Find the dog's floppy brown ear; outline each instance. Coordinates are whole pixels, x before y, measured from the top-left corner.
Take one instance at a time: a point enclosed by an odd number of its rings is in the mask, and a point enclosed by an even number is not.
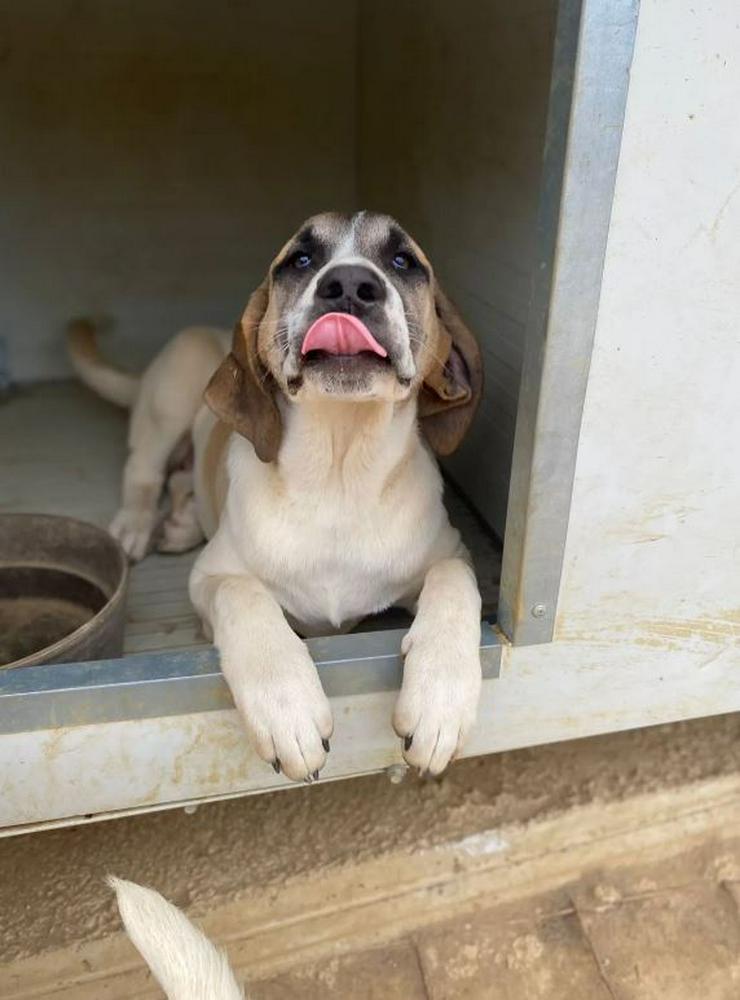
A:
[[[434,451],[441,456],[450,455],[459,446],[472,421],[481,397],[483,382],[482,362],[476,339],[438,286],[435,291],[435,302],[437,333],[433,366],[425,378],[419,398],[418,411],[422,432]]]
[[[274,461],[278,455],[282,434],[282,424],[275,396],[275,386],[258,353],[258,340],[259,328],[269,302],[268,284],[264,283],[251,295],[240,324],[235,327],[231,351],[210,380],[204,395],[206,403],[219,418],[251,442],[259,459],[266,463]]]

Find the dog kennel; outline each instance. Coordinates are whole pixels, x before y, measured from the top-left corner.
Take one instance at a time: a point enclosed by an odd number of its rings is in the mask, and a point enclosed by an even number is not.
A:
[[[730,97],[740,80],[732,0],[689,11],[676,1],[644,0],[639,20],[636,0],[460,0],[316,0],[311,4],[171,2],[121,4],[35,0],[6,13],[1,109],[4,136],[0,356],[0,510],[72,514],[105,525],[116,508],[125,448],[126,416],[70,379],[61,336],[66,321],[83,313],[101,319],[107,356],[135,370],[177,329],[198,321],[230,327],[279,246],[305,216],[324,209],[374,208],[395,214],[429,253],[442,283],[482,342],[487,393],[472,433],[446,467],[451,509],[474,554],[484,599],[484,692],[470,755],[740,709],[738,589],[738,441],[737,244],[740,142]],[[123,659],[0,670],[0,825],[8,833],[256,792],[289,785],[251,754],[211,649],[199,634],[185,586],[193,555],[153,555],[132,571]],[[323,777],[333,779],[397,767],[402,758],[389,721],[401,670],[399,622],[390,617],[353,634],[309,642],[334,709],[337,735]]]

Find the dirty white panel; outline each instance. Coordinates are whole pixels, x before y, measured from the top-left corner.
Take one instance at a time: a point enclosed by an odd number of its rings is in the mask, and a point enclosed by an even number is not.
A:
[[[27,825],[68,823],[122,812],[133,812],[293,786],[252,753],[235,711],[216,711],[190,715],[0,736],[0,826],[6,834],[18,832]],[[481,754],[700,716],[740,710],[740,684],[731,683],[734,673],[732,661],[717,655],[713,641],[705,640],[685,650],[643,644],[562,643],[505,650],[501,679],[485,681],[478,723],[465,754]],[[390,725],[394,692],[331,699],[336,723],[331,750],[323,781],[377,771],[400,762],[400,744]]]
[[[457,455],[448,464],[456,478],[491,525],[503,536],[525,326],[529,304],[536,218],[557,4],[546,0],[528,0],[519,3],[433,0],[398,4],[385,0],[360,6],[359,147],[359,196],[364,205],[393,212],[429,252],[444,287],[479,338],[484,353],[486,392],[474,429]]]
[[[276,250],[307,214],[330,207],[349,208],[354,200],[354,61],[355,5],[344,0],[315,0],[310,4],[275,5],[255,0],[204,4],[193,0],[115,3],[71,0],[36,0],[3,6],[0,93],[3,207],[0,219],[0,296],[4,305],[2,330],[12,376],[23,381],[68,373],[60,333],[68,319],[81,313],[109,317],[115,327],[105,349],[121,363],[139,364],[179,327],[199,322],[231,326]]]
[[[740,80],[740,17],[734,0],[691,6],[675,0],[642,0],[594,351],[584,413],[555,637],[620,643],[633,641],[673,650],[678,663],[685,649],[704,649],[695,667],[726,664],[728,686],[740,687],[740,294],[740,139],[736,111]],[[702,674],[693,672],[693,682],[700,686]]]

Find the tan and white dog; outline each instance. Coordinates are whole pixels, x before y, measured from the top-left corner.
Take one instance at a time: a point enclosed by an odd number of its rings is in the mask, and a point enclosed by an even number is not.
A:
[[[298,637],[347,630],[365,617],[396,604],[416,613],[403,645],[405,675],[392,720],[407,762],[425,772],[439,774],[460,750],[475,717],[481,684],[479,647],[481,600],[467,553],[443,506],[441,477],[433,453],[448,455],[459,445],[474,415],[482,387],[480,356],[474,339],[438,286],[429,260],[404,230],[388,216],[364,212],[354,215],[324,214],[309,219],[278,254],[234,331],[230,353],[224,332],[196,327],[182,332],[166,346],[139,380],[101,362],[90,330],[78,327],[70,339],[72,360],[83,380],[109,399],[132,406],[129,455],[124,474],[123,505],[110,528],[134,559],[143,556],[153,539],[161,490],[183,439],[194,443],[194,475],[180,468],[169,478],[172,510],[162,529],[160,548],[178,551],[209,538],[191,573],[190,595],[219,651],[221,666],[258,754],[294,780],[315,780],[325,762],[333,727],[331,709],[305,644]]]

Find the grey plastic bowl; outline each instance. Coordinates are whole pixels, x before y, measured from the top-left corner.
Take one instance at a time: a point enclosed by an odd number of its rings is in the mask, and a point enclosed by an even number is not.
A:
[[[63,516],[28,514],[0,514],[0,669],[47,663],[81,661],[116,657],[122,654],[128,564],[125,554],[116,541],[105,531],[91,524]]]

